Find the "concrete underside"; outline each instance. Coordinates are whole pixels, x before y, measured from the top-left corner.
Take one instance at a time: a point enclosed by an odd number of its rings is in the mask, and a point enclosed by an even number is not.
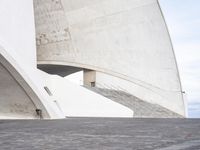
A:
[[[33,93],[27,85],[26,81],[25,80],[17,70],[15,67],[18,65],[16,63],[14,67],[8,60],[4,58],[3,54],[5,55],[2,50],[3,49],[0,49],[2,53],[0,53],[0,118],[2,119],[6,118],[7,119],[21,119],[29,119],[38,118],[38,116],[36,113],[36,106],[31,97],[32,96],[33,98],[34,94]],[[11,61],[10,57],[9,60]]]
[[[32,101],[19,84],[6,69],[0,62],[0,111],[0,118],[4,117],[9,118],[37,118],[37,116],[35,110],[36,108],[33,102]]]
[[[58,65],[44,64],[40,64],[42,65],[38,65],[37,67],[42,70],[50,74],[59,75],[63,77],[64,77],[71,74],[78,72],[78,71],[82,71],[83,69],[84,68],[72,67],[73,66]]]
[[[200,146],[200,120],[198,119],[134,119],[92,118],[71,118],[64,120],[59,120],[41,121],[37,120],[23,121],[24,120],[15,121],[0,120],[0,144],[1,150],[36,150],[40,149],[57,150],[92,150],[96,149],[103,150],[101,149],[110,150],[199,150]]]

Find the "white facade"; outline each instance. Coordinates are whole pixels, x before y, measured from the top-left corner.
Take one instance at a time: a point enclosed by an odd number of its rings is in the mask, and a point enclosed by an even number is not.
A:
[[[36,26],[37,47],[38,61],[38,65],[51,65],[72,66],[80,68],[92,70],[91,74],[87,75],[87,79],[93,78],[91,82],[95,82],[97,87],[121,89],[143,100],[151,103],[160,105],[185,117],[185,106],[175,57],[172,45],[163,16],[157,0],[82,0],[60,0],[56,1],[36,0],[34,2]],[[85,83],[90,82],[85,80]]]
[[[37,64],[36,57],[35,27],[34,21],[33,2],[32,0],[20,0],[16,1],[10,0],[1,0],[0,3],[0,118],[7,119],[27,119],[40,118],[36,112],[36,108],[42,111],[42,118],[47,119],[47,118],[52,119],[65,118],[66,114],[62,111],[68,108],[61,104],[62,109],[58,106],[60,105],[57,101],[55,104],[55,99],[50,95],[46,92],[44,88],[49,84],[50,80],[48,80],[51,76],[40,71],[36,68]],[[120,116],[127,117],[132,117],[133,112],[123,106],[117,105],[118,104],[109,105],[102,101],[100,108],[107,106],[107,105],[111,107],[116,105],[119,107],[113,108],[114,113],[110,113],[108,109],[103,116],[114,117]],[[105,102],[104,97],[98,95],[93,95],[88,98],[97,100],[102,98]],[[94,111],[97,116],[101,116],[102,112],[98,110]],[[83,98],[82,97],[73,97],[77,100],[81,100]],[[64,90],[69,91],[71,90],[70,85]],[[84,105],[85,109],[90,109],[90,106]],[[87,116],[93,115],[93,112],[89,112]],[[84,102],[84,100],[81,102],[87,104],[88,101]],[[122,112],[117,113],[117,110],[119,110]],[[74,110],[77,107],[73,106]]]
[[[31,119],[40,117],[36,110],[42,110],[41,117],[45,119],[53,119],[69,117],[133,117],[134,112],[128,108],[100,95],[66,81],[64,78],[47,74],[37,69],[37,64],[47,66],[55,65],[66,66],[72,66],[71,70],[66,70],[66,72],[73,72],[73,67],[77,67],[76,70],[85,69],[93,70],[85,75],[85,83],[94,82],[97,87],[120,90],[125,91],[145,101],[162,106],[185,117],[184,102],[174,54],[165,23],[160,10],[157,0],[59,0],[20,0],[16,1],[10,0],[0,0],[0,118],[22,118]],[[65,74],[65,69],[60,71]]]

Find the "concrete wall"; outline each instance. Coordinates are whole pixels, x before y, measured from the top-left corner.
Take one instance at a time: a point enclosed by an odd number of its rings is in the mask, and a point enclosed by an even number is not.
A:
[[[20,118],[23,118],[23,112],[24,114],[24,118],[30,117],[34,117],[35,112],[35,108],[41,109],[43,112],[43,118],[53,118],[62,117],[62,115],[56,106],[50,101],[48,96],[43,87],[44,87],[43,79],[40,77],[40,73],[36,67],[36,54],[35,31],[34,21],[33,6],[33,0],[20,0],[16,1],[10,0],[1,0],[0,3],[0,57],[1,71],[0,80],[0,87],[1,91],[0,96],[1,97],[0,102],[0,113],[6,113],[9,111],[13,111],[12,115],[16,114],[16,116],[11,116],[18,118],[20,113]],[[15,113],[15,110],[10,110],[10,107],[5,107],[8,105],[15,105],[16,102],[18,106]]]
[[[185,116],[184,102],[181,91],[181,87],[175,57],[169,35],[157,0],[81,0],[59,0],[55,1],[39,0],[34,0],[34,4],[36,27],[37,46],[38,60],[38,64],[51,64],[72,66],[94,70],[114,77],[118,81],[111,83],[118,87],[120,82],[122,88],[133,94],[141,99],[161,105],[181,115]],[[111,77],[99,76],[97,79],[98,80],[109,85]]]
[[[16,56],[12,56],[15,57],[16,61],[20,63],[20,66],[28,71],[30,67],[31,68],[35,67],[36,61],[35,40],[34,42],[35,35],[34,30],[35,32],[34,23],[34,17],[32,13],[33,11],[32,0],[20,0],[16,2],[12,0],[1,0],[0,5],[0,19],[1,17],[0,26],[0,39],[1,45],[11,56],[14,55],[18,55],[18,57]],[[22,58],[21,56],[23,56],[23,60]]]

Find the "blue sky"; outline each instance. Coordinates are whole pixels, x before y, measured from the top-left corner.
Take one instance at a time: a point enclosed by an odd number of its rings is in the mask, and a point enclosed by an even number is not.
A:
[[[189,113],[189,117],[200,117],[200,0],[159,0],[163,12],[167,23],[173,44],[177,59],[181,78],[182,82],[183,89],[187,94]]]

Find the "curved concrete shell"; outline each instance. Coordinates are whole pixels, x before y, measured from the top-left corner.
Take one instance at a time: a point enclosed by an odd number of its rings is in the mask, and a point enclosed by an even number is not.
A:
[[[46,118],[50,118],[49,114],[39,98],[35,93],[29,83],[26,82],[25,79],[26,78],[24,73],[19,73],[20,68],[12,58],[8,56],[6,52],[4,51],[2,47],[0,47],[0,99],[0,118],[30,118],[39,118],[41,117]],[[39,114],[37,114],[36,109],[41,110],[42,112],[42,116],[39,116]]]
[[[69,73],[67,66],[84,69],[84,79],[85,84],[89,84],[105,88],[111,88],[123,90],[145,101],[160,105],[185,117],[185,108],[179,76],[174,53],[168,31],[157,0],[34,0],[35,19],[36,27],[36,34],[38,63],[39,67],[43,68],[57,74],[66,75]],[[54,65],[65,66],[66,74],[64,69],[54,71]]]
[[[40,71],[36,67],[36,56],[35,33],[34,19],[33,8],[33,0],[20,0],[16,1],[10,0],[1,0],[0,3],[0,118],[40,118],[62,118],[64,117],[45,90],[44,87],[45,85],[41,76]]]

